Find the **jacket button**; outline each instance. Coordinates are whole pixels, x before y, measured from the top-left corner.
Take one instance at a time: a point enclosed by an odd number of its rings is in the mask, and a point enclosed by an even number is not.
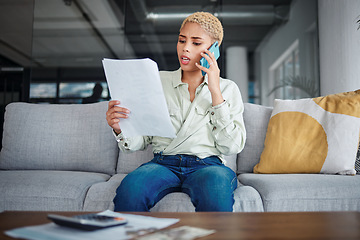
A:
[[[211,115],[214,115],[216,113],[212,112],[211,111]]]
[[[217,130],[216,129],[215,125],[213,128],[213,131]]]

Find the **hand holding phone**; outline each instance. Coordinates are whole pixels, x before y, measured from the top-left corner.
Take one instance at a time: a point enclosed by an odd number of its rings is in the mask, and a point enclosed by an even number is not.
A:
[[[219,44],[217,40],[208,50],[212,53],[214,54],[216,61],[219,58],[220,54],[219,48]],[[202,66],[208,68],[210,67],[210,65],[207,60],[203,57],[202,59],[201,57],[200,64]],[[207,73],[203,71],[202,70],[202,74],[203,76]]]

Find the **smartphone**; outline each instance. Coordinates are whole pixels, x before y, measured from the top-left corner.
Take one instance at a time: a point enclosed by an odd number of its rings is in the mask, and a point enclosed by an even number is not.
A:
[[[101,215],[93,213],[89,214],[78,215],[70,217],[59,215],[54,214],[50,214],[49,213],[48,218],[58,225],[90,231],[104,228],[116,226],[126,224],[127,222],[128,221],[124,218],[120,217],[113,217]]]
[[[219,57],[220,56],[219,45],[218,41],[216,41],[208,50],[213,53],[214,53],[214,54],[216,61]],[[200,65],[204,67],[209,68],[210,66],[207,60],[203,57],[200,61]],[[202,74],[203,76],[207,73],[203,71],[202,70]]]

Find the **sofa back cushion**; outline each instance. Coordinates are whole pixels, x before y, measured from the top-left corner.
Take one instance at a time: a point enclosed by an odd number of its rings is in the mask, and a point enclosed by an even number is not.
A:
[[[152,145],[150,145],[146,148],[148,149],[128,153],[120,152],[122,151],[119,152],[118,161],[116,172],[118,173],[122,173],[127,174],[131,172],[144,163],[145,163],[153,159]]]
[[[247,137],[245,146],[241,153],[238,154],[237,161],[237,173],[249,173],[253,172],[253,167],[260,161],[260,157],[262,152],[264,148],[264,143],[266,135],[268,123],[272,112],[272,108],[259,105],[255,104],[245,103],[244,106],[244,114],[243,114]]]
[[[78,105],[61,105],[54,104],[46,105],[23,103],[12,103],[6,106],[3,136],[3,146],[0,155],[0,169],[19,170],[24,170],[28,169],[37,170],[67,170],[97,172],[110,174],[114,174],[119,150],[112,134],[111,129],[107,124],[105,117],[107,109],[107,102],[99,102],[101,103]]]

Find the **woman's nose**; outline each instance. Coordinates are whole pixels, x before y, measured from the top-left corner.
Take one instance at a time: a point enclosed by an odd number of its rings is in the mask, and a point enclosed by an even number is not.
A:
[[[189,49],[186,45],[183,49],[184,52],[189,52]]]
[[[189,45],[190,44],[186,43],[183,49],[184,52],[189,52]]]

